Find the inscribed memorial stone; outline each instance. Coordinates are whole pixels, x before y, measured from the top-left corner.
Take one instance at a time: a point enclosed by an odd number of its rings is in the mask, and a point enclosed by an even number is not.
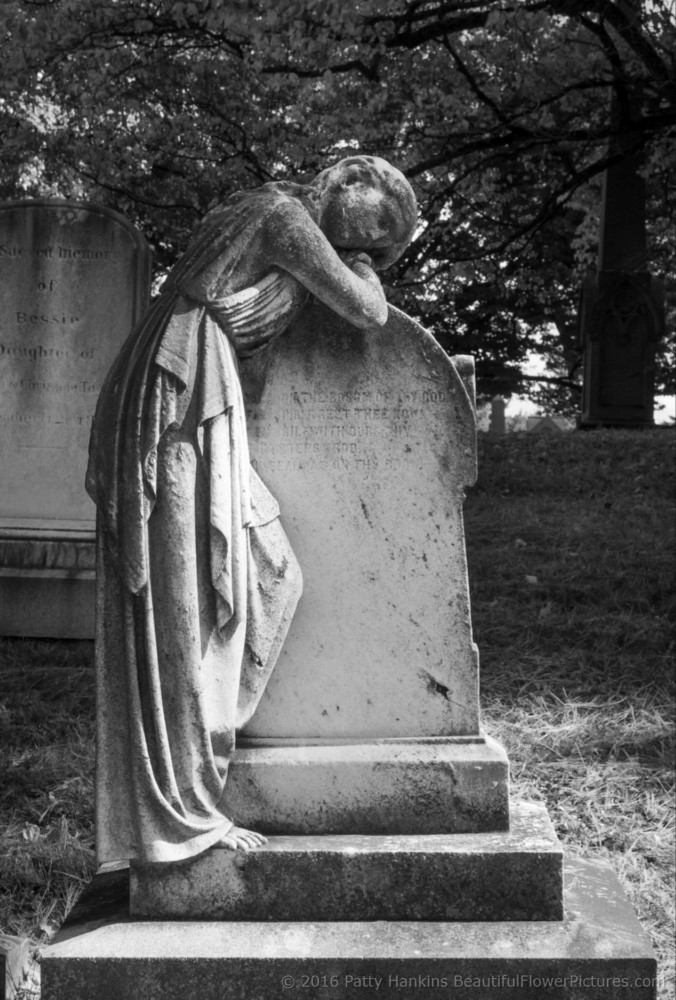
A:
[[[0,630],[5,634],[59,635],[92,633],[93,534],[96,510],[83,489],[91,421],[104,375],[148,300],[150,254],[144,239],[121,215],[104,208],[60,201],[23,201],[0,205],[0,257],[2,261],[0,348],[0,462],[4,473],[0,482],[0,560],[4,598]],[[85,585],[80,608],[73,607],[74,585]]]
[[[429,333],[394,308],[385,327],[360,332],[323,307],[307,308],[294,327],[263,356],[265,387],[257,400],[256,358],[242,364],[244,384],[249,379],[248,430],[252,463],[280,503],[287,532],[304,573],[304,592],[276,667],[245,735],[258,737],[387,738],[478,734],[478,658],[472,641],[462,516],[463,493],[476,475],[475,420],[471,398],[459,374]]]

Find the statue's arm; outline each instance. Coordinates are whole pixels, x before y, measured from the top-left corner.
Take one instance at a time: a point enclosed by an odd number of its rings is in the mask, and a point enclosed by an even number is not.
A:
[[[382,285],[372,268],[362,260],[356,259],[348,266],[300,204],[290,201],[283,203],[270,213],[265,223],[264,242],[266,261],[271,266],[286,270],[323,303],[357,327],[382,325],[387,321],[388,309]],[[368,247],[355,248],[368,254]]]

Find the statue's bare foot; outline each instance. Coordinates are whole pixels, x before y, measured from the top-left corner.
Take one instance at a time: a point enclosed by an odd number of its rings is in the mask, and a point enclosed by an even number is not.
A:
[[[256,832],[234,826],[219,842],[219,845],[231,850],[250,850],[267,843],[267,839],[262,835]]]

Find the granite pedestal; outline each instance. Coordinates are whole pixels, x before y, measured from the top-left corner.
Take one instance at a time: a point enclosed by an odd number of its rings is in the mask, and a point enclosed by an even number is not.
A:
[[[95,539],[94,524],[61,521],[57,523],[47,521],[20,529],[0,517],[0,635],[85,639],[93,636],[95,611]]]
[[[562,850],[543,805],[518,803],[513,806],[509,831],[483,834],[297,836],[271,837],[265,846],[249,853],[215,848],[179,865],[130,864],[130,914],[135,918],[269,921],[488,920],[562,920]]]
[[[566,865],[565,914],[564,920],[434,921],[399,920],[351,921],[134,921],[128,915],[128,873],[122,872],[97,877],[52,944],[42,954],[42,1000],[270,1000],[277,997],[358,998],[375,994],[395,1000],[420,996],[464,1000],[498,997],[502,1000],[564,1000],[652,1000],[655,995],[656,964],[647,939],[608,864],[570,859]]]

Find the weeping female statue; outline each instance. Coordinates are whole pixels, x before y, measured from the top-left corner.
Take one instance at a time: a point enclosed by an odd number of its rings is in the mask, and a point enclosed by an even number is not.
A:
[[[188,858],[216,844],[247,850],[265,841],[260,834],[237,827],[219,808],[238,729],[252,717],[283,643],[301,593],[301,573],[280,522],[278,505],[249,464],[244,407],[237,360],[259,351],[287,329],[311,294],[360,329],[383,324],[388,307],[376,272],[395,262],[411,239],[417,215],[414,193],[402,174],[380,158],[355,155],[321,172],[311,184],[273,183],[236,195],[206,216],[189,248],[168,277],[157,300],[122,349],[103,386],[93,425],[86,487],[98,508],[97,629],[97,816],[99,862],[128,858],[163,863]]]

